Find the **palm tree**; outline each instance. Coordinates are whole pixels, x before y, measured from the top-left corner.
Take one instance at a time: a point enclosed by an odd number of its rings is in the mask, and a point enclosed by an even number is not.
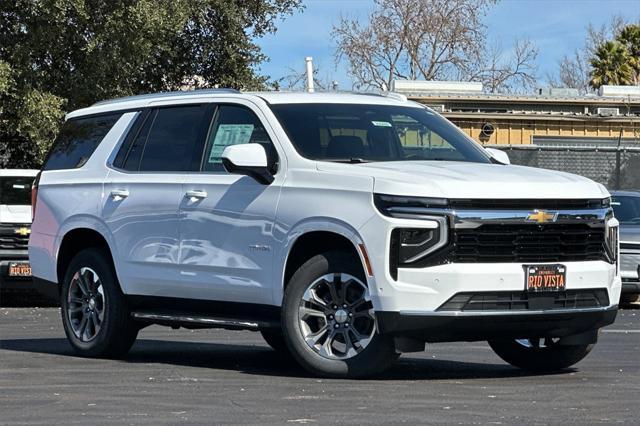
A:
[[[629,52],[623,44],[617,41],[608,41],[601,44],[595,51],[595,55],[590,62],[592,68],[590,85],[595,89],[603,85],[634,85],[634,70],[631,64],[631,58]]]
[[[629,25],[624,28],[616,38],[621,43],[625,46],[630,56],[631,65],[634,70],[634,84],[640,84],[640,25]]]

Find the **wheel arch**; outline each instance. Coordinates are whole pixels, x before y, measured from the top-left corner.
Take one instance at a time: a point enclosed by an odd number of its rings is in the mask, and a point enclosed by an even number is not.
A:
[[[371,285],[373,278],[367,272],[363,241],[357,232],[347,225],[330,223],[328,227],[326,220],[321,227],[309,223],[305,224],[289,234],[290,238],[285,246],[281,272],[278,278],[279,285],[276,284],[274,297],[277,304],[281,304],[285,288],[292,275],[302,264],[315,255],[331,250],[342,250],[353,255],[354,259],[360,263],[369,286],[374,292],[375,285]]]
[[[63,282],[69,264],[75,255],[81,251],[88,248],[103,248],[109,257],[109,261],[113,262],[113,256],[109,245],[105,236],[93,228],[79,227],[68,230],[61,238],[56,263],[56,272],[59,284]]]

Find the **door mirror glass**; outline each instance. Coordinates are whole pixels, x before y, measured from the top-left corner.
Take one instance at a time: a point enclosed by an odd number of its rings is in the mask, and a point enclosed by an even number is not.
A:
[[[240,145],[230,145],[225,148],[221,157],[223,165],[227,172],[234,174],[238,174],[250,176],[259,182],[267,185],[273,181],[273,177],[269,170],[269,166],[266,152],[263,146],[257,143],[249,143]]]
[[[487,152],[491,155],[491,157],[497,161],[502,164],[507,165],[511,164],[509,157],[507,153],[501,150],[492,148],[485,148]]]

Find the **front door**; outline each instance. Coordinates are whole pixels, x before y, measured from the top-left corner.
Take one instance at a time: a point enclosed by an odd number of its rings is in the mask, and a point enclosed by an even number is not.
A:
[[[183,183],[183,198],[181,202],[181,224],[180,273],[183,280],[185,293],[191,297],[213,300],[268,304],[272,302],[271,278],[272,264],[276,243],[274,239],[274,221],[282,177],[277,174],[273,183],[264,185],[247,176],[233,175],[226,172],[221,161],[221,154],[225,147],[233,144],[258,143],[265,147],[274,171],[278,168],[278,156],[267,130],[258,116],[259,111],[254,111],[246,106],[225,104],[218,106],[206,143],[200,174],[190,174]]]

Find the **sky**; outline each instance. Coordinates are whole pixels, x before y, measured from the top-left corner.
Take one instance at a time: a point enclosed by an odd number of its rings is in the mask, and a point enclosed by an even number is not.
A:
[[[537,76],[542,84],[546,75],[555,71],[559,60],[566,54],[570,54],[583,45],[586,35],[586,27],[589,22],[598,27],[608,23],[614,15],[620,15],[635,21],[640,20],[640,0],[501,0],[497,5],[493,6],[484,20],[491,42],[497,41],[506,51],[517,38],[528,38],[539,48]],[[291,69],[304,71],[305,56],[312,56],[320,68],[320,80],[336,80],[342,90],[351,90],[351,79],[348,75],[346,63],[336,63],[334,58],[335,46],[331,38],[332,26],[337,24],[342,16],[364,20],[373,8],[373,0],[302,0],[307,8],[279,22],[277,33],[257,41],[270,60],[259,68],[261,73],[275,79],[292,74]]]

